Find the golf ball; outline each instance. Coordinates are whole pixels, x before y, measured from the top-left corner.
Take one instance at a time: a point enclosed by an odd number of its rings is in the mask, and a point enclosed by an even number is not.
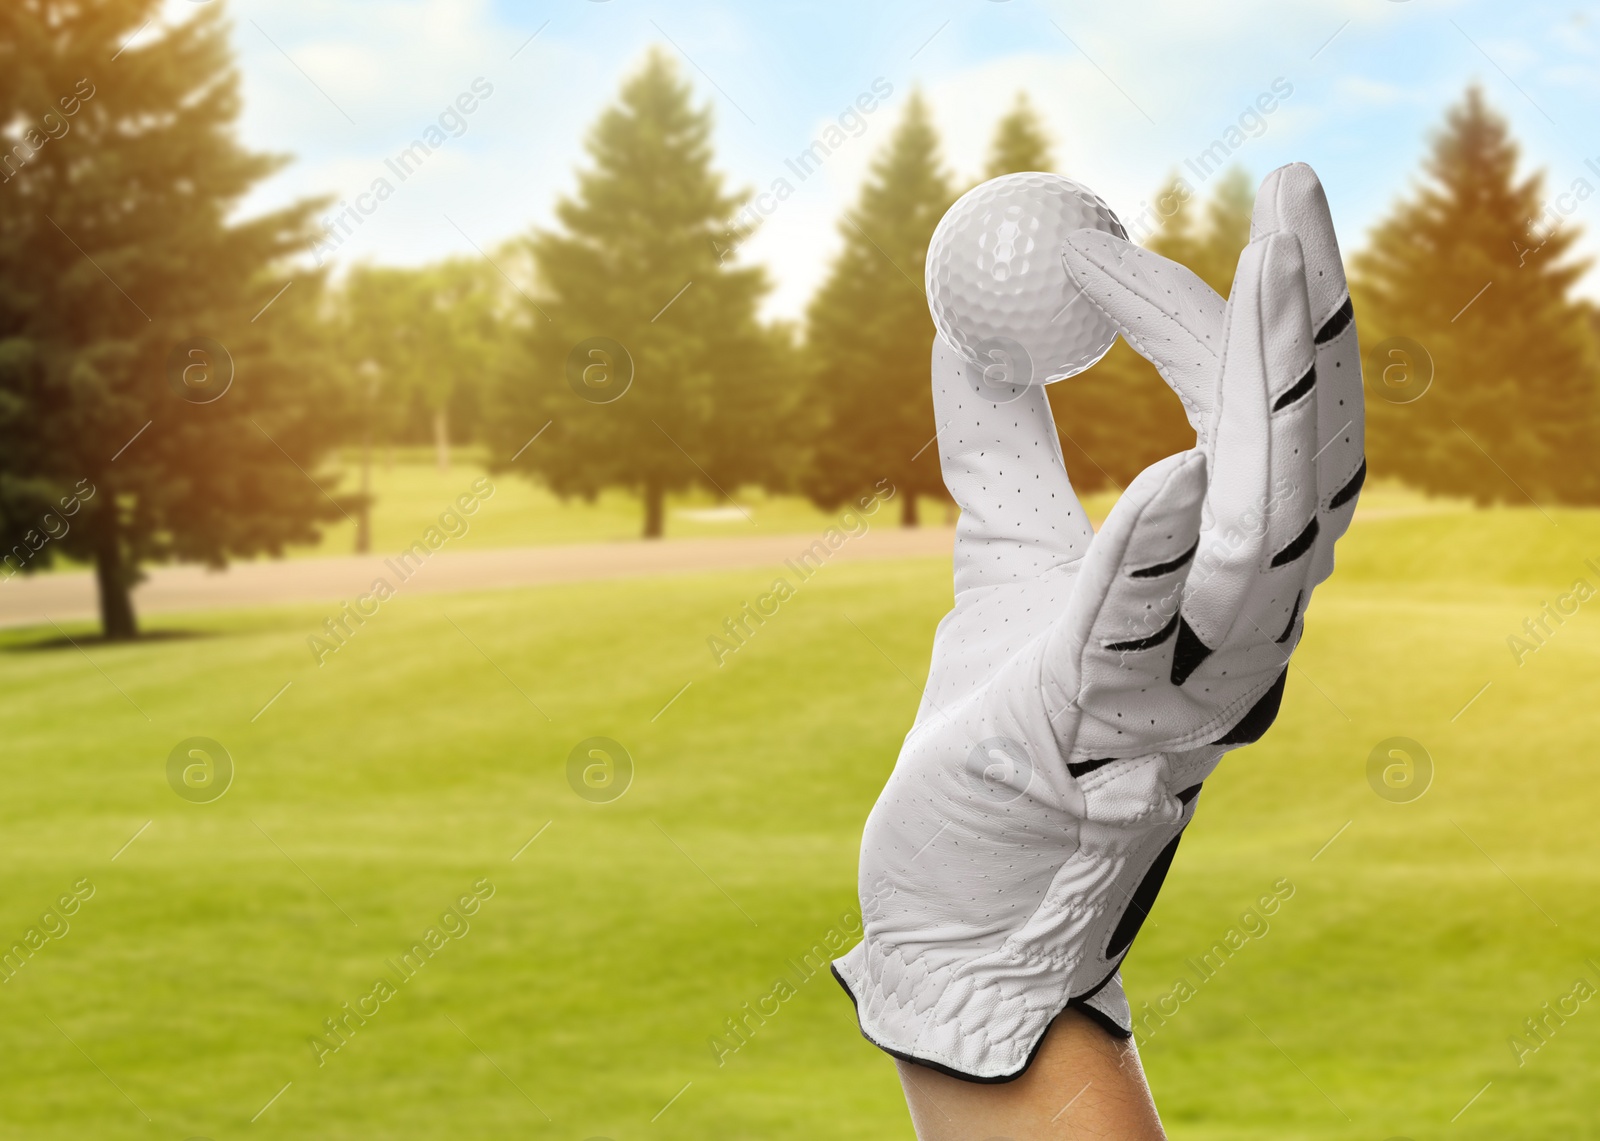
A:
[[[966,360],[982,367],[988,381],[1010,385],[1041,384],[1079,374],[1103,357],[1114,341],[1117,327],[1079,291],[1068,275],[1061,257],[1067,236],[1077,229],[1095,229],[1126,239],[1124,228],[1107,204],[1086,186],[1054,173],[1026,172],[995,177],[967,192],[946,212],[933,234],[926,260],[926,290],[931,314],[939,334]]]

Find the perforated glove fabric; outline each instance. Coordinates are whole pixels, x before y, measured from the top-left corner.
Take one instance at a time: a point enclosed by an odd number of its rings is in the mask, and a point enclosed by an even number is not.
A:
[[[1349,525],[1365,473],[1360,355],[1341,260],[1323,189],[1309,166],[1294,163],[1270,174],[1259,189],[1251,231],[1227,303],[1187,269],[1108,234],[1083,229],[1070,236],[1063,257],[1084,303],[1100,307],[1178,393],[1197,435],[1196,447],[1153,464],[1129,485],[1096,535],[1071,487],[1042,386],[995,386],[938,339],[932,349],[932,378],[943,478],[961,510],[954,552],[955,606],[938,625],[926,691],[894,769],[864,827],[859,876],[864,938],[833,967],[855,1005],[863,1035],[890,1053],[972,1081],[1008,1081],[1026,1071],[1052,1019],[1075,1006],[1124,1037],[1132,1027],[1118,969],[1157,894],[1205,779],[1229,750],[1260,738],[1276,716],[1312,589],[1332,572],[1334,543]]]

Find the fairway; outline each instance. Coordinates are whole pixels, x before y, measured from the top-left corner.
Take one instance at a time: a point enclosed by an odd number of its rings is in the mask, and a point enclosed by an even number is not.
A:
[[[0,936],[11,946],[79,883],[79,903],[0,988],[0,1136],[50,1141],[167,1137],[325,1139],[518,1137],[770,1141],[912,1138],[892,1063],[858,1037],[849,1002],[804,956],[853,924],[858,834],[917,706],[934,626],[951,600],[948,560],[826,565],[719,668],[706,640],[778,573],[749,571],[459,595],[396,596],[320,668],[306,647],[328,609],[302,606],[149,621],[174,636],[130,646],[60,646],[51,630],[8,631],[0,641],[0,715],[7,726]],[[1230,756],[1214,779],[1125,973],[1134,1007],[1169,999],[1140,1048],[1175,1140],[1600,1138],[1593,1089],[1600,1058],[1600,1002],[1572,1000],[1537,1040],[1524,1029],[1586,981],[1600,989],[1599,835],[1592,822],[1600,647],[1592,599],[1518,665],[1506,640],[1580,578],[1600,587],[1600,512],[1524,510],[1368,517],[1340,544],[1338,573],[1317,595],[1278,723],[1262,742]],[[568,752],[592,736],[621,742],[636,768],[626,795],[607,804],[583,800],[568,782]],[[167,784],[168,753],[195,735],[223,743],[237,771],[214,803],[187,803]],[[1368,780],[1368,753],[1397,735],[1421,742],[1433,759],[1431,788],[1406,804],[1380,797]],[[1215,968],[1202,960],[1274,885],[1287,899]],[[726,1031],[782,979],[796,992],[737,1041]]]
[[[486,450],[479,447],[456,448],[449,469],[440,470],[430,449],[413,448],[379,449],[370,470],[372,550],[401,550],[437,522],[440,509],[487,474],[493,487],[493,501],[458,544],[458,549],[619,541],[639,538],[644,508],[636,493],[610,488],[589,501],[578,498],[562,499],[537,482],[511,472],[489,473]],[[667,496],[665,531],[669,538],[817,532],[831,524],[830,516],[799,495],[774,495],[756,487],[740,487],[732,501],[716,493],[697,488]],[[351,519],[338,518],[323,526],[320,543],[290,549],[291,558],[347,554],[354,550],[355,525]],[[318,476],[323,486],[353,496],[361,486],[357,454],[350,452]],[[924,519],[933,523],[944,518],[944,503],[925,496],[918,503]]]

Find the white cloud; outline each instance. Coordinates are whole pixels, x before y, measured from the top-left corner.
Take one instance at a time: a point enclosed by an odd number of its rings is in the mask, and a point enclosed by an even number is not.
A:
[[[1417,165],[1424,135],[1475,72],[1491,79],[1536,161],[1581,165],[1521,99],[1443,17],[1449,12],[1563,122],[1579,114],[1594,90],[1594,28],[1568,15],[1513,23],[1480,0],[1425,5],[1339,0],[1285,6],[1277,0],[1240,0],[1224,11],[1187,0],[1126,0],[1114,6],[987,4],[960,11],[913,61],[908,58],[946,18],[898,0],[868,14],[843,3],[786,13],[699,0],[691,5],[577,4],[549,8],[549,26],[511,58],[546,17],[479,0],[389,0],[381,5],[341,6],[314,0],[236,0],[232,10],[245,90],[244,138],[258,149],[295,152],[299,160],[254,192],[246,207],[256,210],[307,194],[349,198],[383,172],[383,159],[399,150],[477,75],[495,84],[462,137],[449,140],[346,245],[348,256],[404,264],[472,250],[446,214],[483,248],[549,220],[556,197],[571,190],[586,131],[661,28],[690,56],[683,72],[717,113],[717,163],[734,185],[764,189],[787,175],[796,192],[772,213],[741,255],[772,267],[777,284],[768,312],[799,315],[839,246],[838,217],[855,200],[871,157],[886,144],[917,76],[934,109],[949,166],[966,183],[980,171],[995,122],[1024,87],[1054,135],[1059,169],[1095,188],[1125,216],[1132,215],[1169,172],[1211,143],[1275,77],[1286,76],[1296,90],[1235,156],[1258,177],[1278,162],[1306,158],[1324,171],[1343,226],[1359,234],[1388,203]],[[801,182],[783,167],[882,69],[895,93],[817,172]],[[833,21],[840,36],[851,35],[849,63],[811,57],[773,30],[783,20]],[[191,0],[167,0],[171,19],[193,12]]]

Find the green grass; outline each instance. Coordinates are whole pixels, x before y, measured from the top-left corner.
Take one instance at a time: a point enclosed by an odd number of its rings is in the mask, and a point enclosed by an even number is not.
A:
[[[195,636],[123,647],[35,648],[52,630],[0,635],[0,714],[5,726],[0,939],[15,940],[80,877],[96,894],[0,991],[0,1133],[9,1138],[442,1138],[875,1139],[911,1137],[891,1063],[858,1038],[849,1006],[830,978],[815,977],[721,1067],[707,1040],[851,909],[858,833],[916,706],[933,625],[949,603],[948,565],[934,559],[827,567],[720,669],[705,639],[772,575],[746,572],[460,595],[398,595],[319,669],[305,643],[326,612],[301,606],[150,622]],[[1600,643],[1587,607],[1518,668],[1505,638],[1600,558],[1600,513],[1508,511],[1372,518],[1345,540],[1338,575],[1317,597],[1280,720],[1264,741],[1231,757],[1213,781],[1126,975],[1135,1003],[1161,995],[1278,878],[1296,886],[1265,936],[1248,944],[1142,1047],[1174,1139],[1600,1138],[1591,1092],[1600,1054],[1600,1002],[1589,1002],[1520,1068],[1507,1043],[1524,1021],[1600,963],[1600,835],[1593,825]],[[481,877],[496,891],[455,939],[320,1068],[307,1042]],[[211,805],[181,801],[165,783],[167,752],[193,734],[222,741],[238,766],[230,791]],[[636,762],[634,785],[614,804],[585,803],[566,783],[568,750],[596,734],[621,740]],[[1393,734],[1422,741],[1437,765],[1432,788],[1413,804],[1385,803],[1366,783],[1368,751]]]
[[[640,537],[644,507],[637,496],[624,490],[607,490],[592,502],[560,499],[545,487],[518,475],[504,473],[491,477],[494,493],[471,519],[469,533],[452,542],[452,550],[629,540]],[[384,553],[411,545],[477,479],[487,474],[480,448],[457,448],[449,470],[440,471],[430,448],[377,449],[371,471],[373,550]],[[800,496],[769,494],[755,487],[737,488],[734,503],[701,488],[668,497],[666,535],[673,538],[819,532],[835,519]],[[1465,510],[1466,503],[1431,500],[1398,485],[1380,485],[1364,491],[1363,509],[1378,512],[1429,512]],[[290,557],[342,555],[353,551],[354,523],[341,520],[325,527],[321,543],[290,550]],[[319,477],[324,485],[348,493],[359,488],[359,469],[353,452]],[[946,503],[925,497],[918,500],[921,518],[932,525],[946,522]],[[1103,518],[1116,498],[1114,492],[1088,494],[1083,499],[1093,519]],[[898,500],[890,514],[898,519]]]
[[[564,500],[522,476],[504,473],[491,477],[494,493],[469,521],[472,529],[452,546],[458,550],[638,539],[643,525],[643,502],[633,493],[610,489],[591,502],[578,499]],[[390,461],[380,450],[371,470],[373,550],[381,552],[403,549],[416,539],[485,472],[479,449],[457,449],[449,471],[438,470],[431,449],[399,449]],[[666,530],[668,538],[819,532],[830,524],[833,517],[799,496],[771,495],[756,488],[738,488],[734,504],[715,493],[699,490],[668,496]],[[355,525],[343,519],[326,527],[320,544],[290,551],[292,558],[352,552]],[[322,477],[325,484],[353,493],[359,486],[359,469],[352,456]],[[926,497],[918,505],[929,522],[943,521],[944,505]]]

